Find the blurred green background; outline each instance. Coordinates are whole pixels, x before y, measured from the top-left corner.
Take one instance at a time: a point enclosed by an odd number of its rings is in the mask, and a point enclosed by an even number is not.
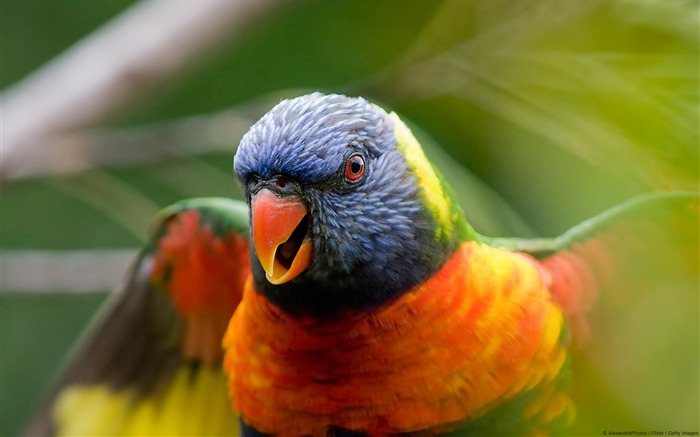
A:
[[[583,220],[634,195],[651,190],[698,190],[699,81],[698,2],[691,0],[573,0],[342,1],[301,0],[275,3],[231,37],[221,39],[207,56],[190,63],[170,80],[144,90],[142,98],[90,125],[47,137],[28,159],[30,171],[18,175],[4,167],[0,232],[4,277],[28,255],[62,258],[68,251],[134,249],[145,239],[149,218],[159,208],[186,196],[240,196],[230,170],[235,147],[246,127],[278,100],[314,90],[361,95],[399,113],[412,124],[432,157],[453,184],[471,222],[482,234],[506,236],[554,236]],[[696,276],[675,279],[682,285],[640,298],[630,310],[615,345],[650,344],[650,381],[619,381],[620,369],[599,369],[595,351],[581,359],[587,367],[577,432],[587,434],[620,428],[698,431],[698,293]],[[68,350],[112,287],[77,293],[69,289],[71,280],[84,289],[79,273],[63,284],[48,284],[50,289],[11,289],[3,277],[1,301],[0,434],[17,435]],[[3,96],[19,81],[139,2],[71,0],[33,1],[2,0],[0,23]],[[87,165],[66,172],[55,162],[75,157]],[[29,268],[24,275],[42,277],[41,268]],[[71,141],[88,144],[83,148],[71,148]],[[152,147],[162,152],[145,159]],[[92,75],[89,64],[82,74]],[[130,43],[139,45],[139,34]]]

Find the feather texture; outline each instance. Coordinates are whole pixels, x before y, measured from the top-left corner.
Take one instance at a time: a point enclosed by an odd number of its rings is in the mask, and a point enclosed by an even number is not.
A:
[[[349,315],[332,321],[290,317],[271,304],[248,284],[241,304],[230,325],[224,341],[226,349],[225,368],[229,376],[234,408],[241,413],[245,422],[261,432],[285,435],[324,435],[334,427],[361,431],[374,435],[427,430],[444,432],[452,430],[467,420],[474,420],[526,394],[538,393],[520,408],[535,430],[561,414],[571,418],[571,405],[566,395],[556,386],[566,362],[566,352],[562,344],[563,316],[547,289],[549,274],[532,258],[471,242],[464,244],[437,274],[396,301],[374,312]]]

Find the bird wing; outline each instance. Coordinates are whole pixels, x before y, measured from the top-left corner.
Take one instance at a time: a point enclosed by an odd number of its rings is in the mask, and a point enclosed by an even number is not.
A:
[[[622,288],[640,287],[644,276],[656,282],[683,267],[692,275],[697,269],[698,228],[699,210],[698,204],[699,196],[697,192],[653,192],[633,198],[579,224],[556,238],[549,239],[485,238],[491,245],[530,254],[540,259],[552,274],[551,289],[581,336],[586,337],[587,323],[583,316],[593,308],[602,288],[617,288],[616,294],[620,297]]]
[[[130,268],[124,286],[108,300],[77,347],[27,429],[27,435],[231,435],[237,433],[237,420],[230,407],[225,377],[221,368],[222,356],[221,341],[228,322],[240,300],[243,285],[250,272],[248,245],[248,214],[246,206],[240,202],[217,198],[203,198],[184,201],[168,207],[155,218],[150,240]]]
[[[573,361],[576,380],[574,391],[579,413],[582,434],[597,432],[601,429],[692,425],[697,422],[697,412],[700,402],[697,392],[687,391],[687,385],[696,386],[699,377],[700,333],[698,329],[700,226],[699,194],[695,192],[667,192],[648,194],[635,198],[582,223],[554,239],[532,240],[492,239],[493,244],[530,254],[540,259],[550,277],[550,290],[566,314],[577,355]]]

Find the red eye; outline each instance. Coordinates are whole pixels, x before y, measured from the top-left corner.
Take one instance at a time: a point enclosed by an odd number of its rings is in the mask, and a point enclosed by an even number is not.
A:
[[[365,163],[363,158],[359,153],[350,157],[347,162],[345,171],[345,175],[347,179],[351,181],[355,181],[361,178],[364,173],[365,167]]]

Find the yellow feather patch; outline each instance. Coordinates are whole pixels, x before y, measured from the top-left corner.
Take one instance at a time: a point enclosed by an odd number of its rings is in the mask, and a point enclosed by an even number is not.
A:
[[[448,239],[452,234],[452,221],[450,203],[446,196],[440,179],[429,161],[426,157],[420,145],[410,130],[393,111],[390,115],[395,124],[394,128],[399,150],[403,153],[409,167],[417,178],[428,209],[435,219],[438,225],[436,229],[436,239]]]
[[[133,389],[114,391],[102,384],[88,385],[76,385],[66,388],[59,397],[53,412],[56,425],[57,435],[64,436],[143,436],[166,435],[170,436],[197,435],[219,435],[236,436],[240,433],[236,414],[232,412],[228,398],[226,378],[220,370],[200,368],[194,376],[188,368],[182,367],[175,374],[168,387],[156,397],[150,396],[137,398]]]

